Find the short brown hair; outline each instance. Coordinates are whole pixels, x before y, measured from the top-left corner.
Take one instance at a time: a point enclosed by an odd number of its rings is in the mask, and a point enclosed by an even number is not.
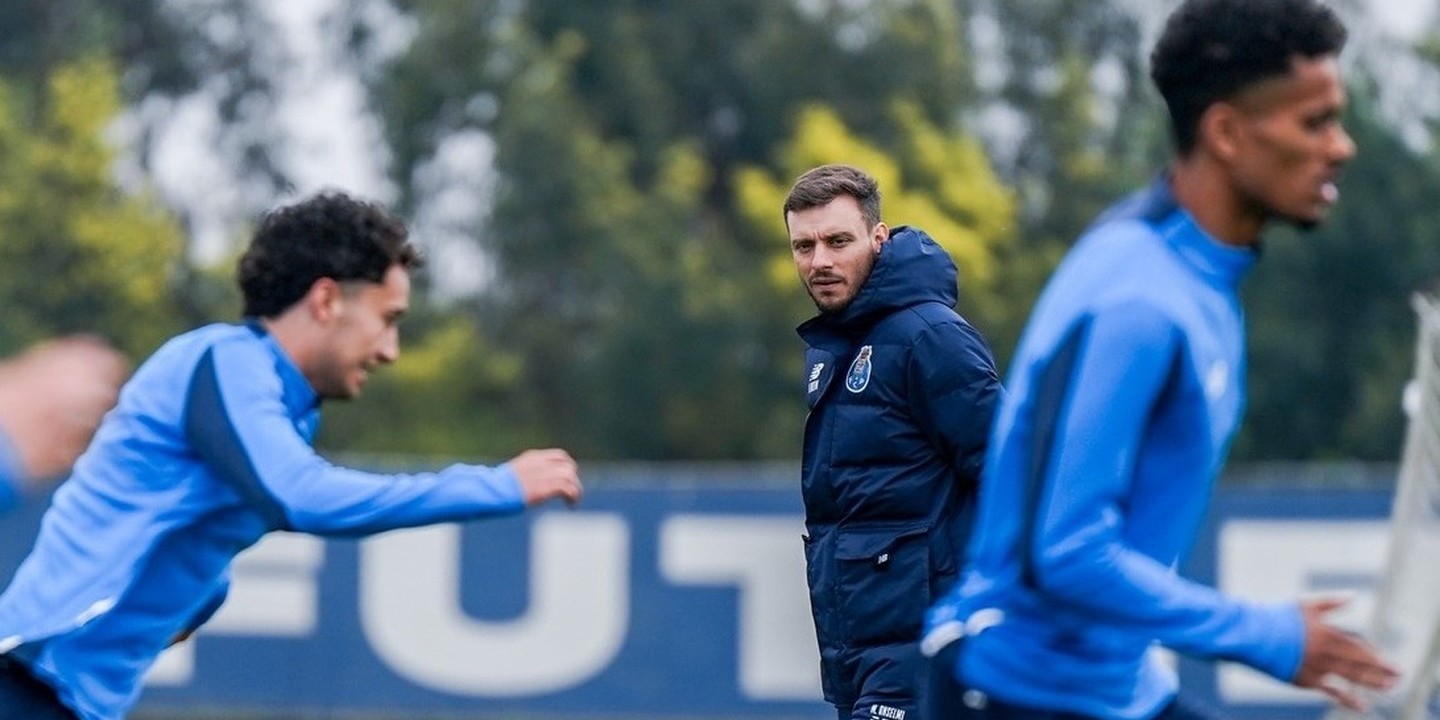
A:
[[[881,194],[876,180],[865,172],[853,166],[841,164],[829,164],[816,167],[800,175],[791,188],[783,206],[782,213],[788,228],[788,216],[790,212],[825,206],[840,195],[848,195],[857,201],[864,219],[871,228],[880,222]]]

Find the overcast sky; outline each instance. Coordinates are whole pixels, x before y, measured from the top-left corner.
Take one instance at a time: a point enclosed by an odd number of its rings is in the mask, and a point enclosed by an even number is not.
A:
[[[1384,28],[1402,38],[1414,40],[1433,22],[1437,3],[1433,0],[1370,0],[1370,5],[1378,20]]]

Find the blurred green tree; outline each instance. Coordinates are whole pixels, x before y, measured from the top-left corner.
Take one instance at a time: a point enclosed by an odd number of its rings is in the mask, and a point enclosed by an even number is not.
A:
[[[903,124],[884,110],[896,99],[909,102],[911,122],[950,127],[968,84],[964,36],[954,5],[943,2],[879,2],[860,7],[814,7],[754,0],[723,4],[533,2],[523,6],[479,0],[412,0],[401,7],[418,21],[414,46],[375,87],[397,150],[395,172],[413,209],[424,204],[416,174],[455,136],[480,131],[495,142],[493,203],[471,231],[493,271],[482,293],[466,302],[487,342],[526,359],[515,381],[535,404],[517,412],[541,412],[537,442],[563,444],[588,457],[647,459],[737,459],[792,456],[803,411],[792,394],[799,365],[787,300],[761,270],[784,236],[755,235],[737,213],[730,170],[766,159],[789,131],[789,110],[808,100],[828,104],[855,127],[894,133]],[[980,160],[978,145],[946,156]],[[917,178],[929,167],[916,160]],[[930,142],[912,131],[907,139]]]
[[[636,181],[634,145],[601,135],[574,91],[574,60],[584,45],[579,34],[562,34],[549,47],[536,44],[533,59],[500,100],[510,110],[496,123],[498,187],[493,221],[479,240],[499,269],[492,285],[477,303],[480,321],[500,345],[526,358],[518,381],[543,410],[548,439],[592,458],[746,458],[766,436],[769,393],[764,379],[769,347],[757,339],[753,299],[761,287],[747,268],[745,250],[716,233],[702,200],[712,172],[695,143],[679,137],[661,156],[649,182]]]
[[[785,254],[778,202],[791,178],[810,164],[844,159],[876,170],[887,187],[886,219],[922,226],[951,248],[962,268],[962,309],[989,338],[1003,367],[1038,290],[1060,256],[1101,209],[1160,170],[1168,151],[1164,115],[1145,78],[1140,21],[1122,0],[878,0],[874,2],[578,3],[567,0],[396,0],[338,6],[325,16],[327,31],[371,86],[371,103],[383,116],[401,213],[419,220],[446,203],[466,206],[453,236],[476,249],[478,290],[459,297],[431,298],[423,281],[407,336],[407,361],[378,377],[366,402],[332,410],[323,439],[334,449],[366,446],[494,456],[530,444],[563,444],[592,459],[732,459],[793,457],[803,412],[796,399],[796,322],[811,311]],[[117,187],[104,129],[125,103],[143,120],[192,92],[214,97],[225,140],[216,152],[239,163],[246,194],[281,193],[289,181],[274,148],[274,84],[287,67],[272,14],[243,0],[178,5],[162,1],[15,0],[0,10],[0,293],[8,308],[0,350],[51,332],[95,328],[140,353],[176,329],[234,315],[231,268],[195,268],[184,256],[185,237],[155,201]],[[1434,274],[1434,156],[1407,126],[1406,145],[1364,94],[1361,78],[1351,123],[1361,147],[1334,220],[1317,234],[1276,233],[1247,291],[1253,325],[1251,423],[1236,445],[1238,458],[1392,457],[1399,440],[1396,394],[1408,371],[1411,322],[1403,297]],[[437,166],[465,174],[466,185],[436,184]],[[375,417],[415,418],[398,431],[381,432]],[[133,136],[142,173],[149,133]],[[455,150],[478,138],[487,151],[473,156]],[[408,49],[392,57],[395,38],[409,38]]]
[[[169,294],[184,245],[174,219],[150,197],[121,191],[111,175],[115,153],[105,140],[105,128],[119,110],[116,71],[104,60],[88,60],[58,67],[50,76],[46,92],[36,99],[43,109],[36,123],[26,122],[28,104],[6,84],[0,83],[0,269],[0,304],[6,308],[6,323],[0,323],[0,345],[5,351],[54,333],[85,331],[100,333],[134,355],[148,353],[177,328],[177,316]]]
[[[1002,257],[998,294],[1006,298],[1010,313],[991,330],[1000,364],[1006,365],[1034,300],[1061,256],[1102,210],[1157,172],[1164,160],[1163,110],[1149,96],[1137,18],[1114,0],[1063,0],[1059,2],[1023,0],[1018,2],[975,3],[968,22],[986,32],[987,58],[980,69],[978,125],[993,138],[989,143],[999,175],[1016,190],[1020,207],[1017,240]]]
[[[500,101],[499,93],[523,76],[534,47],[571,46],[571,90],[599,136],[626,139],[634,156],[629,170],[642,184],[651,181],[677,138],[698,145],[713,174],[706,190],[707,205],[727,209],[728,175],[737,164],[759,162],[787,135],[790,111],[803,102],[822,102],[836,107],[845,121],[863,134],[875,130],[883,109],[898,97],[917,103],[932,122],[949,124],[972,96],[967,36],[957,4],[940,0],[881,0],[865,3],[803,3],[739,0],[723,3],[578,3],[567,0],[537,0],[522,5],[491,0],[405,0],[397,4],[419,27],[411,49],[375,82],[396,152],[395,174],[403,185],[447,135],[468,128],[488,130],[513,107]]]

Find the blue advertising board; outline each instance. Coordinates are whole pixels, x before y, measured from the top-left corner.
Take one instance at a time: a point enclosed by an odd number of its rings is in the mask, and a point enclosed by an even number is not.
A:
[[[522,517],[394,532],[353,542],[277,533],[242,555],[234,567],[232,595],[223,610],[192,640],[169,651],[149,675],[139,713],[149,718],[213,713],[236,717],[650,717],[827,719],[835,715],[819,698],[818,659],[805,591],[798,492],[786,473],[757,469],[751,477],[730,470],[711,478],[693,471],[679,482],[623,470],[587,473],[591,488],[581,509],[551,508]],[[1247,597],[1281,600],[1306,592],[1347,589],[1361,593],[1348,611],[1359,622],[1383,560],[1389,494],[1381,491],[1268,490],[1222,489],[1186,573]],[[1239,667],[1178,660],[1182,683],[1192,697],[1238,718],[1314,718],[1322,707],[1317,700]],[[0,572],[8,576],[26,551],[41,509],[38,502],[0,520]]]

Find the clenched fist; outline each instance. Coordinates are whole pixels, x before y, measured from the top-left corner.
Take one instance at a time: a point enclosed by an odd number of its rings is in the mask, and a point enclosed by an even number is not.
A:
[[[578,466],[569,453],[561,449],[532,449],[522,453],[510,461],[511,466],[518,478],[527,506],[533,506],[555,498],[563,498],[567,504],[573,506],[578,503],[583,493],[583,488],[578,473]]]

